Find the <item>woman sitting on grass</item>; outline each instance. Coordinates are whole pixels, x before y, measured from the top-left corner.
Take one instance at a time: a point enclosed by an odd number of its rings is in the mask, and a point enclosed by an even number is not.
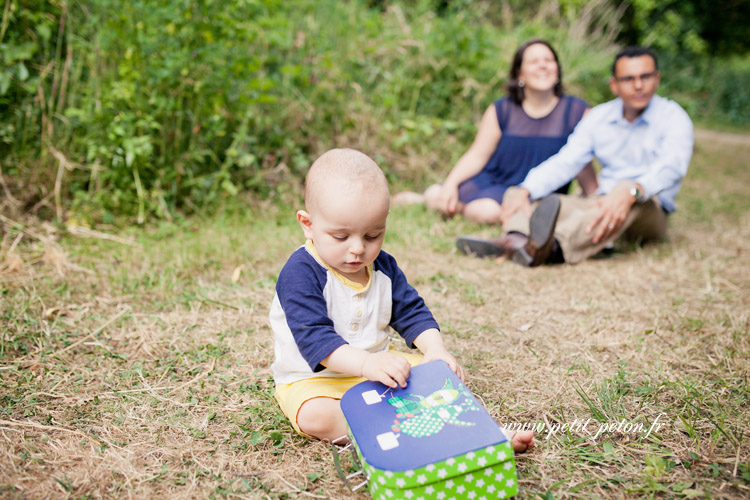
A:
[[[451,216],[457,213],[475,222],[493,224],[501,223],[500,217],[502,198],[507,188],[519,184],[531,169],[557,152],[566,143],[566,139],[589,108],[583,100],[563,94],[561,78],[562,74],[557,55],[547,41],[532,40],[520,46],[514,56],[506,89],[508,95],[491,104],[483,115],[474,141],[467,152],[460,158],[443,183],[431,186],[421,195],[410,191],[394,195],[393,205],[423,202],[430,208]],[[579,173],[577,180],[586,195],[595,192],[597,184],[594,168],[589,164]],[[569,184],[562,187],[558,192],[568,193]]]

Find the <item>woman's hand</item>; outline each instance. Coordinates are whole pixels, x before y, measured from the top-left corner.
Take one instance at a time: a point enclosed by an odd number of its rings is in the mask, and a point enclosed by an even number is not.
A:
[[[458,188],[456,185],[446,182],[441,186],[437,201],[439,210],[448,216],[452,216],[456,213],[459,201]]]

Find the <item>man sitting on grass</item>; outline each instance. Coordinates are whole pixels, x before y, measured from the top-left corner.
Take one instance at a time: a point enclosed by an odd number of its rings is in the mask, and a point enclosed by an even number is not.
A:
[[[501,217],[506,234],[499,238],[484,240],[468,237],[458,238],[457,245],[461,252],[482,257],[508,257],[518,264],[530,267],[548,263],[575,263],[594,255],[621,237],[636,241],[660,240],[666,236],[668,216],[676,208],[675,199],[688,168],[693,148],[693,129],[691,119],[678,104],[655,94],[661,80],[655,54],[647,48],[630,47],[617,54],[613,63],[610,89],[617,98],[594,108],[582,120],[559,152],[530,171],[519,187],[508,189],[503,200]],[[597,195],[586,198],[551,194],[571,179],[595,157],[601,162]]]

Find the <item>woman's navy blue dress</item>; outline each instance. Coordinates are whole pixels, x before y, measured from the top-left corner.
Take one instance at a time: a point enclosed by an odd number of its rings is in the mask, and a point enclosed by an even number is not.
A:
[[[528,116],[521,106],[506,97],[499,100],[494,103],[500,128],[502,132],[501,138],[495,151],[488,162],[480,173],[459,185],[459,198],[461,202],[468,203],[480,198],[491,198],[500,203],[507,188],[521,183],[531,169],[559,151],[583,115],[588,106],[583,100],[563,94],[556,106],[547,116],[536,119]],[[571,184],[567,184],[556,192],[567,193]]]

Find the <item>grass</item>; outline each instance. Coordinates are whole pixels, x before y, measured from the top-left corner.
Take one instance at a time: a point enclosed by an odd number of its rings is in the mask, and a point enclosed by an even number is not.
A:
[[[40,222],[3,220],[0,263],[0,498],[368,498],[348,492],[336,475],[327,445],[296,436],[275,404],[270,368],[274,348],[266,317],[277,274],[289,254],[302,242],[292,211],[263,206],[246,211],[228,211],[216,217],[117,232],[115,242],[102,233],[69,232]],[[463,258],[453,251],[454,236],[466,233],[490,235],[495,231],[458,220],[445,221],[419,207],[395,208],[390,216],[386,249],[393,253],[440,321],[448,344],[469,370],[468,384],[499,422],[545,423],[533,452],[517,457],[522,498],[746,498],[750,492],[749,406],[750,232],[750,145],[699,135],[694,160],[670,225],[670,241],[568,266],[526,270],[512,264]]]

